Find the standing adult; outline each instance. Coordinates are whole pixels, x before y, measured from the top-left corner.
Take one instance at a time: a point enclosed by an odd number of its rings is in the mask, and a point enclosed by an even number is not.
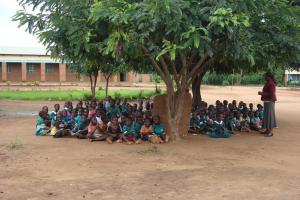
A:
[[[265,83],[264,87],[262,91],[258,92],[259,95],[261,95],[261,99],[264,103],[264,114],[263,125],[263,129],[265,129],[265,137],[270,137],[274,136],[272,130],[277,126],[275,114],[275,102],[277,101],[276,94],[276,82],[272,73],[268,72],[267,72],[264,77],[265,77]]]

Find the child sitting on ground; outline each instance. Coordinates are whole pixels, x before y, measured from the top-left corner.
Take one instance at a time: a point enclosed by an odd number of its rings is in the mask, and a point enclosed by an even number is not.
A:
[[[160,117],[157,115],[153,117],[153,126],[152,124],[154,134],[160,137],[160,142],[163,143],[163,142],[167,143],[169,140],[169,138],[165,131],[165,127],[164,126],[160,121]]]
[[[136,139],[136,135],[133,124],[132,120],[129,116],[128,118],[127,116],[125,124],[122,129],[123,130],[123,134],[121,136],[122,141],[128,142],[126,143],[128,144],[132,144],[132,143],[137,141]]]
[[[240,119],[241,127],[241,131],[244,132],[250,132],[250,119],[248,115],[248,111],[247,111],[243,113]]]
[[[195,134],[199,134],[201,132],[201,128],[200,119],[196,112],[194,112],[193,111],[192,116],[190,119],[190,125],[189,132]]]
[[[91,121],[88,127],[88,132],[87,137],[91,142],[98,141],[105,141],[108,135],[107,136],[106,128],[106,124],[103,123],[99,124],[96,117],[95,116],[91,118]]]
[[[54,138],[58,138],[66,136],[70,136],[70,133],[68,128],[67,130],[67,125],[64,123],[62,119],[64,117],[60,114],[58,114],[55,121],[54,120],[52,125],[51,132],[51,136],[52,134]]]
[[[52,111],[50,115],[51,115],[51,121],[52,119],[56,120],[56,117],[60,109],[60,105],[59,104],[55,104],[54,107],[54,111]]]
[[[112,144],[114,141],[121,142],[120,135],[121,137],[121,127],[118,121],[118,118],[116,116],[112,116],[111,122],[110,120],[107,130],[108,132],[108,136],[106,140],[109,144]]]
[[[87,118],[86,114],[85,116],[82,109],[80,109],[77,116],[76,117],[74,121],[75,121],[74,127],[71,132],[71,135],[76,136],[79,138],[83,138],[82,135],[86,136],[87,134],[87,128],[89,124]]]
[[[209,132],[208,130],[208,135],[213,138],[229,138],[231,136],[229,132],[224,125],[223,118],[223,114],[218,114],[216,115],[216,119],[213,123],[212,127]]]
[[[153,134],[153,129],[151,124],[151,120],[148,118],[146,118],[144,124],[145,125],[142,125],[140,132],[141,136],[141,139],[139,140],[144,141],[149,141],[149,139]]]
[[[43,110],[39,112],[39,114],[36,126],[36,130],[35,132],[36,136],[44,136],[49,134],[50,133],[50,129],[51,123],[50,119],[46,111],[44,110]]]
[[[254,115],[251,120],[250,127],[252,130],[259,131],[261,128],[262,130],[262,121],[259,116],[259,111],[255,111],[254,114]]]

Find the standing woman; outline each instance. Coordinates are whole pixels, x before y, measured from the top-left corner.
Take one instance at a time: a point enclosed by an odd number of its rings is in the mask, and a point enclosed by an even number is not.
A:
[[[276,95],[276,82],[273,75],[269,72],[268,71],[265,75],[265,84],[262,92],[258,92],[259,95],[261,95],[261,100],[264,101],[264,111],[263,128],[266,129],[264,133],[265,135],[265,137],[272,137],[273,135],[273,131],[272,133],[273,128],[277,127],[275,113],[275,101],[277,100]]]

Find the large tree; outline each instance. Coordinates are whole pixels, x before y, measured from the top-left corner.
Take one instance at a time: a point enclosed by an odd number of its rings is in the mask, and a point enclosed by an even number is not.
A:
[[[117,54],[129,58],[129,61],[137,59],[152,65],[167,86],[167,105],[169,124],[171,130],[170,134],[173,139],[179,139],[179,124],[184,103],[183,96],[192,83],[203,76],[209,69],[225,66],[236,61],[243,64],[248,68],[256,66],[256,61],[261,60],[267,52],[264,48],[256,49],[259,44],[265,42],[279,47],[275,37],[260,38],[269,27],[261,28],[268,19],[266,11],[274,8],[287,10],[287,2],[283,0],[274,1],[264,0],[257,1],[249,0],[238,1],[222,0],[98,0],[95,4],[93,10],[93,19],[95,23],[108,23],[109,27],[107,40],[103,41],[103,47],[115,55],[116,49],[111,46],[117,46]],[[299,46],[295,45],[293,50],[299,50]],[[290,13],[289,18],[295,20]],[[277,20],[284,21],[278,17]],[[271,56],[267,56],[268,61]]]

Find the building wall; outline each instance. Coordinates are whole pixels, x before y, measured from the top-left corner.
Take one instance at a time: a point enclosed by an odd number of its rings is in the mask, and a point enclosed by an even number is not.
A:
[[[7,70],[7,81],[16,82],[21,82],[22,80],[22,74],[21,63],[7,63],[7,65],[11,65],[12,67],[12,72],[8,72]]]
[[[3,62],[2,64],[0,60],[1,66],[12,65],[12,72],[8,72],[7,70],[0,70],[0,81],[22,82],[32,82],[36,81],[45,82],[90,82],[89,77],[83,75],[79,80],[76,73],[73,73],[68,70],[68,66],[64,64],[52,63],[41,63],[35,62],[37,63],[29,62],[31,63],[21,62]],[[142,82],[147,83],[145,82],[150,82],[151,76],[148,74],[137,74],[133,72],[129,72],[125,74],[116,74],[110,77],[109,83],[124,82],[135,83]],[[97,82],[105,83],[105,79],[103,75],[99,72],[98,80]],[[28,69],[30,64],[35,64],[35,71],[31,73]],[[53,66],[52,70],[49,70],[49,65]]]
[[[59,82],[59,64],[55,64],[53,65],[54,69],[53,67],[53,72],[49,73],[45,72],[46,80],[44,81],[49,82]]]

